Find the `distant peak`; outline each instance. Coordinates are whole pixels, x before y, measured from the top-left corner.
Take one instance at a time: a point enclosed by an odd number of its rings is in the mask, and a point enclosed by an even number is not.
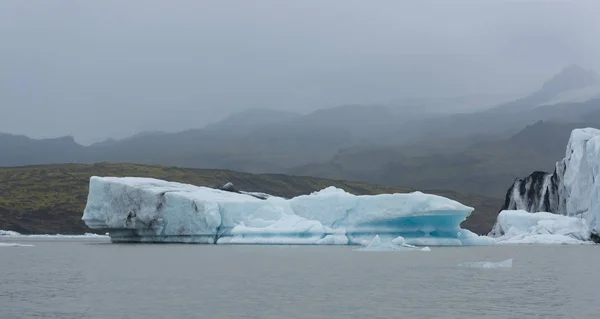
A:
[[[562,78],[560,77],[569,78],[573,78],[590,79],[596,82],[600,80],[600,76],[593,70],[587,69],[575,64],[571,64],[562,69],[555,77]]]
[[[555,75],[549,80],[544,83],[542,87],[542,91],[548,93],[557,94],[565,91],[582,88],[600,83],[600,76],[595,71],[587,69],[575,64],[571,64],[562,69],[559,73]]]
[[[205,127],[210,130],[217,129],[221,129],[234,127],[238,129],[244,129],[255,128],[259,126],[274,124],[283,122],[294,118],[300,116],[299,114],[283,110],[263,108],[251,108],[230,114],[225,118],[216,123],[210,124]]]

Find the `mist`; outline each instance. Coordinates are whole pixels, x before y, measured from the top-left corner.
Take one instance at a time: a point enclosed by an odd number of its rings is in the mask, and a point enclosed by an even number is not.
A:
[[[399,98],[436,98],[475,95],[520,95],[536,90],[542,82],[566,65],[574,63],[600,71],[599,19],[600,3],[596,1],[316,1],[101,1],[63,1],[41,2],[7,0],[0,2],[0,94],[0,132],[22,134],[33,137],[74,136],[79,142],[89,143],[111,137],[124,137],[145,130],[176,131],[204,126],[233,112],[249,108],[271,108],[305,113],[315,109],[345,104],[384,104]]]

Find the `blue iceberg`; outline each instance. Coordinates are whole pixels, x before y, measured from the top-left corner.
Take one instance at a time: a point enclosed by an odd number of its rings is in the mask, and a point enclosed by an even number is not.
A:
[[[486,245],[496,243],[493,239],[475,234],[458,226],[473,212],[472,208],[444,197],[416,192],[404,194],[389,194],[357,196],[333,187],[289,199],[263,194],[236,192],[146,178],[126,177],[94,177],[90,179],[89,195],[82,219],[88,227],[108,232],[112,242],[151,242],[229,244],[312,244],[335,245],[367,245],[377,235],[386,240],[402,237],[407,245],[430,246]]]

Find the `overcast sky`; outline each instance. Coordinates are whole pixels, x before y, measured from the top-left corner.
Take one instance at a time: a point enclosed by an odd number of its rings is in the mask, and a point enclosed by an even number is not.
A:
[[[0,132],[18,133],[36,137],[72,135],[80,142],[90,142],[110,136],[122,137],[144,130],[180,130],[204,125],[236,110],[259,107],[302,111],[348,103],[379,103],[402,97],[434,97],[488,94],[522,93],[537,89],[543,81],[571,62],[600,71],[600,1],[520,1],[482,0],[462,1],[268,0],[165,1],[161,0],[41,1],[1,0],[0,9]]]

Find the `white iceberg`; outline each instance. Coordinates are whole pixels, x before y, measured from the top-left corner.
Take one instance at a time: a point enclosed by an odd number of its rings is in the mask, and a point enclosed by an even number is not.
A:
[[[491,233],[495,235],[496,239],[499,244],[582,244],[589,240],[589,232],[586,221],[579,217],[573,217],[549,213],[545,212],[531,213],[521,210],[514,211],[502,211],[498,216],[497,221]]]
[[[470,262],[463,263],[459,264],[460,267],[477,268],[485,269],[502,268],[512,268],[513,260],[511,259],[513,258],[497,262],[486,261]]]
[[[592,128],[573,129],[568,143],[564,159],[556,163],[554,173],[535,172],[523,179],[517,179],[507,193],[506,203],[502,210],[511,211],[520,210],[532,213],[545,212],[576,218],[581,221],[581,231],[587,232],[583,239],[578,234],[574,238],[584,240],[592,240],[600,243],[600,130]],[[565,219],[555,220],[556,227],[572,227],[574,222],[569,222]],[[493,237],[506,236],[505,233],[493,231],[489,235]],[[564,221],[569,224],[561,226]],[[532,235],[548,235],[534,233]]]
[[[457,245],[492,244],[493,240],[460,228],[460,224],[474,209],[444,197],[416,192],[408,194],[386,194],[370,196],[355,196],[333,186],[314,193],[289,199],[266,195],[263,199],[241,192],[234,192],[146,178],[124,177],[91,177],[86,208],[82,218],[88,227],[109,232],[112,242],[173,242],[223,244],[229,243],[244,244],[303,244],[356,245],[372,239],[377,234],[392,238],[403,236],[406,245]]]

